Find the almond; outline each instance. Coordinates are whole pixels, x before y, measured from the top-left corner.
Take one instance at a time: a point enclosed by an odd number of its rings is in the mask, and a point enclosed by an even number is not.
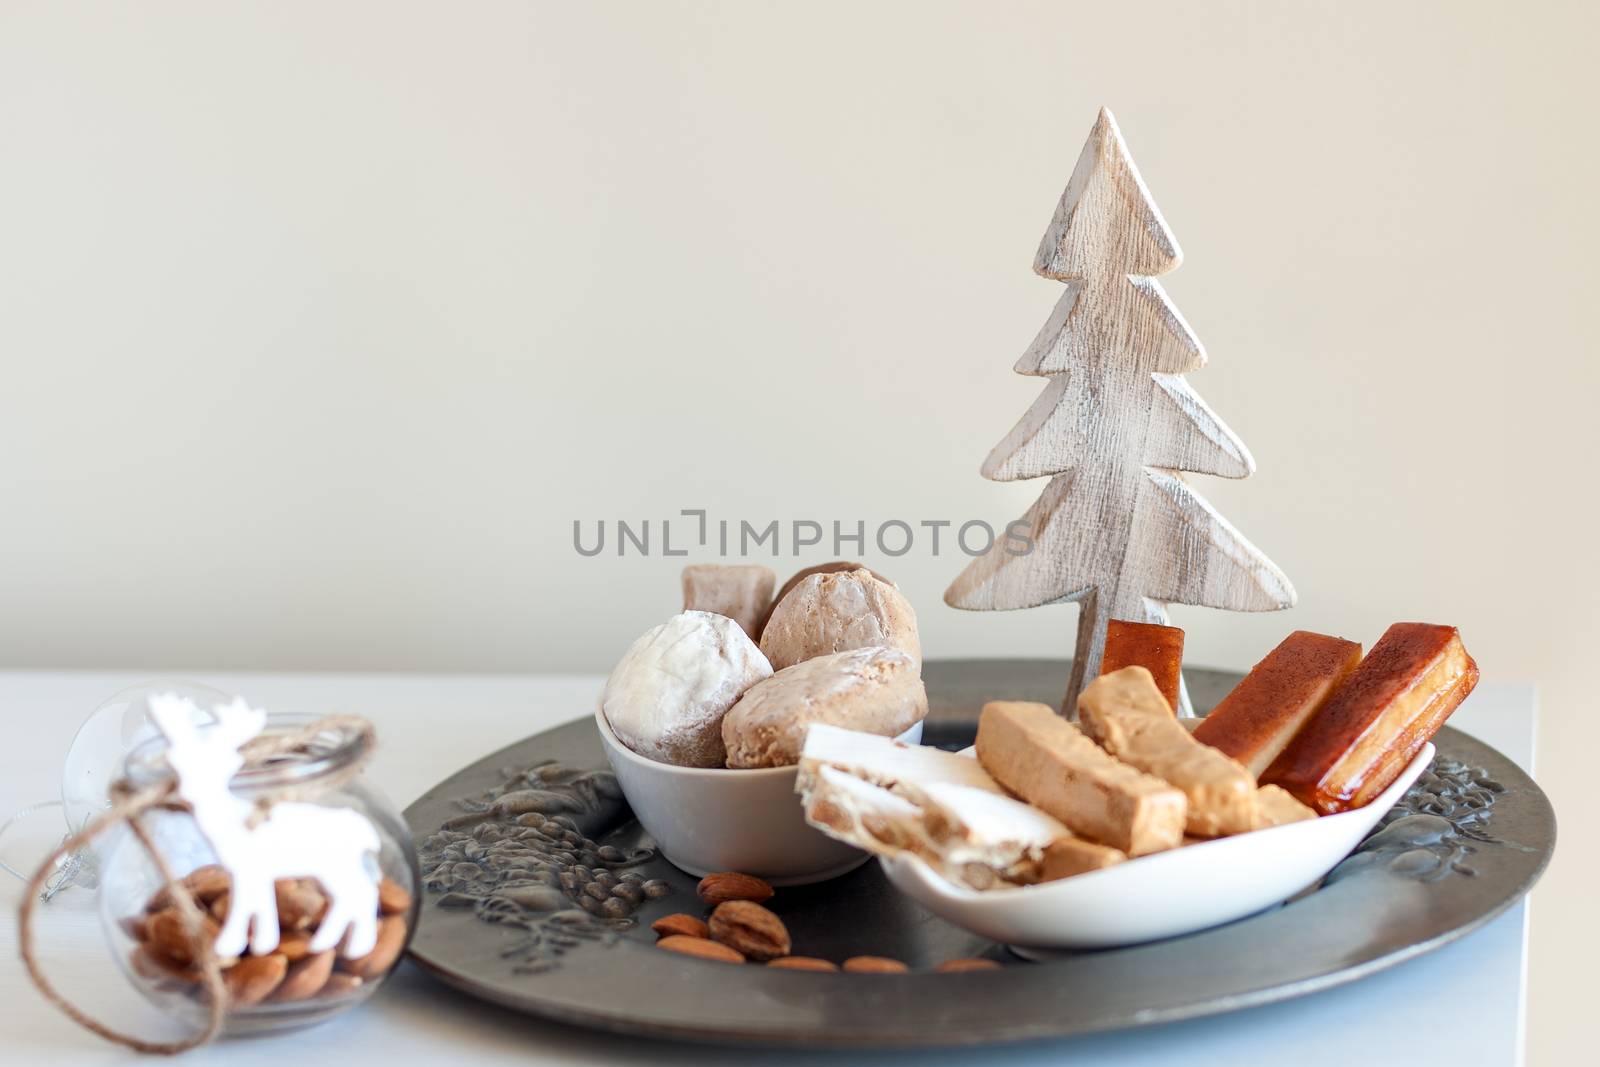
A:
[[[275,1002],[284,1002],[308,999],[322,989],[332,974],[336,952],[329,950],[289,963],[285,977],[280,985],[272,993],[269,999]]]
[[[736,872],[719,872],[706,875],[697,885],[697,894],[702,902],[713,907],[725,902],[739,900],[762,902],[772,898],[774,891],[770,884],[753,876]]]
[[[183,878],[183,883],[201,902],[208,902],[231,888],[231,877],[226,869],[218,864],[209,864],[196,869]]]
[[[191,964],[199,954],[199,943],[190,935],[189,928],[175,906],[152,914],[146,922],[147,944],[157,953],[178,964]],[[220,930],[219,925],[208,916],[203,916],[200,937],[214,941]]]
[[[187,888],[202,908],[209,906],[216,898],[229,890],[231,886],[231,880],[225,868],[215,864],[198,867],[180,879],[180,883]],[[153,912],[164,910],[172,904],[170,896],[164,887],[150,899],[146,911]]]
[[[809,822],[831,828],[842,833],[850,833],[855,825],[855,819],[851,813],[832,801],[824,797],[813,799],[804,816]]]
[[[934,973],[956,973],[980,971],[990,971],[1003,969],[1002,965],[995,960],[980,958],[959,958],[942,962],[933,968]]]
[[[244,956],[222,973],[230,1007],[237,1008],[258,1004],[276,989],[284,980],[288,965],[286,960],[281,954],[274,953],[262,956]]]
[[[315,879],[305,878],[279,879],[275,884],[277,910],[280,927],[284,932],[307,930],[319,922],[327,910],[328,900]]]
[[[682,913],[664,916],[652,923],[651,928],[659,937],[678,935],[705,939],[711,936],[706,922],[694,916]]]
[[[790,936],[784,924],[774,913],[761,905],[748,900],[731,900],[718,905],[712,913],[708,925],[711,938],[736,950],[749,959],[763,961],[788,955],[792,946]]]
[[[677,953],[707,960],[729,963],[740,964],[744,963],[744,958],[740,953],[725,945],[706,939],[681,935],[669,935],[656,942],[656,947]]]
[[[842,970],[846,972],[857,973],[891,974],[906,973],[910,970],[906,964],[893,959],[875,956],[857,956],[843,961]]]
[[[379,913],[385,915],[397,914],[407,912],[411,907],[412,895],[393,878],[384,877],[379,884]]]
[[[828,972],[836,972],[840,970],[838,965],[824,959],[800,956],[783,956],[768,961],[766,965],[770,968],[805,971]]]
[[[309,946],[312,935],[302,932],[293,932],[280,935],[279,943],[275,951],[283,955],[292,963],[299,961],[310,954]]]
[[[365,979],[375,978],[385,973],[397,960],[405,944],[407,929],[404,917],[395,915],[379,918],[376,944],[373,950],[365,956],[353,960],[347,959],[340,961],[341,970]]]

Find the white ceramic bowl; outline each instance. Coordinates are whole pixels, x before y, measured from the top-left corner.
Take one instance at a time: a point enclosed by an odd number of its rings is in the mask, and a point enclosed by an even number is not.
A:
[[[1011,946],[1028,956],[1048,955],[1051,950],[1095,949],[1127,945],[1190,933],[1248,916],[1285,900],[1321,879],[1359,844],[1430,764],[1435,747],[1428,743],[1385,792],[1360,809],[1143,856],[1103,870],[1034,886],[979,892],[947,882],[918,858],[905,853],[880,861],[894,886],[949,922]]]
[[[621,744],[598,709],[595,718],[609,761],[634,814],[670,863],[698,877],[718,870],[754,874],[776,885],[797,885],[825,880],[845,873],[866,861],[870,855],[830,838],[806,824],[796,791],[796,766],[757,769],[689,768],[662,763],[640,756]],[[920,721],[898,738],[913,745],[921,742],[922,725]]]

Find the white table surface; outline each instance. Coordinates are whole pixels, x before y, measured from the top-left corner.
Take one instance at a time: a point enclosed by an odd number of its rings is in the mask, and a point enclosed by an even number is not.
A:
[[[1284,1003],[1191,1022],[1070,1040],[988,1048],[849,1056],[851,1062],[923,1064],[1105,1064],[1290,1063],[1303,1067],[1383,1061],[1382,1051],[1412,1049],[1448,1034],[1448,1057],[1454,1065],[1523,1063],[1528,911],[1523,902],[1474,934],[1431,954],[1346,986]],[[283,1066],[286,1049],[300,1063],[470,1065],[622,1064],[769,1065],[823,1062],[824,1053],[717,1048],[624,1038],[548,1024],[483,1004],[437,984],[407,962],[379,995],[360,1009],[291,1036],[221,1042],[187,1054],[186,1064]],[[183,673],[179,676],[211,684],[273,710],[368,714],[378,725],[381,749],[369,773],[402,806],[462,766],[527,735],[589,712],[600,681],[598,677]],[[0,815],[57,795],[60,761],[81,719],[110,693],[151,676],[132,672],[0,672],[0,722],[9,740],[0,753]],[[129,1062],[141,1058],[77,1028],[36,994],[17,960],[15,915],[21,884],[0,873],[0,1063],[70,1067]],[[1484,683],[1451,721],[1531,770],[1537,711],[1536,689],[1529,684]],[[4,842],[0,852],[13,864],[36,861],[44,834]],[[86,922],[79,929],[86,941],[97,936]],[[1445,1031],[1418,1020],[1439,1020]]]

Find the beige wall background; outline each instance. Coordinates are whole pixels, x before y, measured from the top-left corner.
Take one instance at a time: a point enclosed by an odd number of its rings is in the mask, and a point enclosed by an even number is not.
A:
[[[1597,212],[1595,6],[1551,3],[731,4],[31,4],[0,6],[0,665],[600,672],[635,634],[676,608],[678,559],[576,555],[571,523],[670,517],[696,506],[729,520],[1010,520],[1041,487],[985,483],[976,467],[1039,388],[1009,371],[1060,291],[1030,272],[1031,256],[1098,106],[1110,104],[1188,259],[1163,281],[1212,354],[1192,383],[1255,450],[1256,477],[1194,483],[1293,577],[1302,604],[1280,617],[1177,609],[1194,661],[1243,668],[1294,626],[1372,640],[1396,617],[1459,623],[1489,677],[1538,680],[1545,696],[1539,769],[1563,819],[1563,848],[1534,902],[1533,1062],[1557,1063],[1579,1027],[1594,946],[1586,804],[1595,743],[1594,393]],[[1073,641],[1073,609],[964,616],[939,600],[964,559],[921,543],[903,558],[861,554],[900,582],[920,612],[929,655],[1065,654]],[[825,545],[778,569],[831,557]]]

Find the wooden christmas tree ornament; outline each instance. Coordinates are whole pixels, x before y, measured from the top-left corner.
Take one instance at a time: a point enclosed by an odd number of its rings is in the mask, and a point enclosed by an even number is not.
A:
[[[1249,450],[1181,377],[1206,365],[1204,348],[1154,277],[1181,264],[1179,245],[1149,195],[1109,111],[1102,108],[1037,253],[1034,270],[1067,286],[1046,324],[1013,369],[1050,380],[1040,396],[982,464],[982,475],[998,482],[1050,476],[1042,495],[1020,520],[1032,541],[1031,551],[1019,552],[1015,539],[1003,538],[969,564],[944,594],[949,605],[968,610],[1009,610],[1070,601],[1081,605],[1076,650],[1063,712],[1072,716],[1081,687],[1099,674],[1108,621],[1115,619],[1166,624],[1168,602],[1240,611],[1265,611],[1291,607],[1296,596],[1286,576],[1188,485],[1180,471],[1242,479],[1255,469]],[[1192,715],[1184,691],[1177,714]]]

